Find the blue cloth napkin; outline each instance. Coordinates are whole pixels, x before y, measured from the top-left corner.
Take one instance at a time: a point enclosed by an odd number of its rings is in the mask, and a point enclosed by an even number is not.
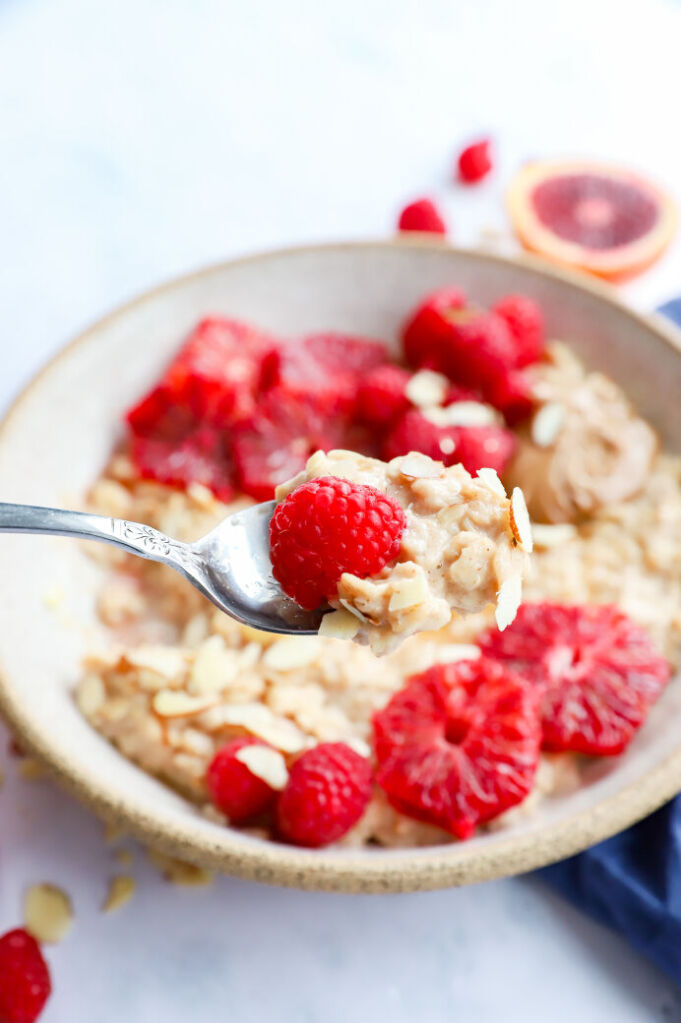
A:
[[[622,934],[632,945],[654,962],[675,982],[681,986],[681,795],[633,827],[569,859],[550,866],[537,873],[568,900],[597,920]],[[681,297],[667,303],[658,310],[681,327]]]

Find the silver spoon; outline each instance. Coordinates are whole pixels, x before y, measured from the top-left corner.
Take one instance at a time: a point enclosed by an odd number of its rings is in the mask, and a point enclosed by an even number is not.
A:
[[[272,575],[269,553],[269,525],[276,503],[271,501],[252,506],[227,517],[212,531],[194,543],[181,543],[147,525],[120,519],[54,508],[6,503],[0,503],[0,533],[24,533],[68,536],[107,543],[140,557],[167,565],[177,571],[218,607],[241,623],[275,633],[316,634],[325,610],[305,611],[285,595]]]

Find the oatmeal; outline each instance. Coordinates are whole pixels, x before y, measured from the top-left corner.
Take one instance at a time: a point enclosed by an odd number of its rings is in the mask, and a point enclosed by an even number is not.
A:
[[[500,829],[535,811],[538,803],[579,787],[585,764],[624,750],[681,659],[681,459],[659,452],[654,432],[609,378],[589,371],[562,345],[545,346],[541,310],[526,296],[509,296],[491,310],[469,309],[461,289],[448,288],[429,296],[406,325],[402,339],[405,365],[394,364],[382,343],[335,334],[314,335],[292,345],[230,320],[203,320],[159,383],[128,415],[129,437],[89,495],[95,511],[148,523],[181,540],[193,541],[244,504],[277,497],[280,507],[302,487],[328,478],[344,485],[373,487],[393,518],[380,536],[385,560],[379,571],[341,573],[319,636],[278,636],[252,630],[221,614],[171,569],[104,547],[92,552],[106,567],[97,607],[108,637],[106,648],[89,654],[74,696],[82,713],[121,753],[195,802],[213,822],[312,846],[335,842],[397,846],[428,845],[467,837],[475,827]],[[527,494],[532,526],[519,489]],[[362,542],[348,531],[352,550]]]
[[[515,534],[512,506],[496,474],[474,478],[459,464],[448,468],[421,453],[414,453],[385,462],[341,450],[312,455],[302,473],[278,487],[275,495],[279,502],[307,481],[325,477],[337,477],[359,484],[366,484],[389,496],[403,508],[406,520],[397,562],[384,568],[377,576],[362,578],[346,571],[341,575],[332,605],[355,616],[353,640],[369,645],[374,652],[381,655],[415,632],[438,630],[449,623],[453,612],[463,614],[482,611],[487,605],[496,605],[497,622],[503,629],[514,617],[520,602],[522,575],[526,560],[525,551],[531,549],[531,533],[528,519],[523,537]],[[515,496],[521,513],[524,507],[521,494]]]

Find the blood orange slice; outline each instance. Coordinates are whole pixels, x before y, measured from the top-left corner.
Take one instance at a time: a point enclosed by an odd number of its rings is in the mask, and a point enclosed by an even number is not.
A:
[[[587,162],[541,161],[527,166],[515,176],[508,193],[508,207],[515,231],[525,247],[560,263],[585,270],[609,280],[620,281],[633,277],[651,265],[661,254],[672,238],[676,225],[676,208],[671,198],[653,184],[627,170],[609,165]]]

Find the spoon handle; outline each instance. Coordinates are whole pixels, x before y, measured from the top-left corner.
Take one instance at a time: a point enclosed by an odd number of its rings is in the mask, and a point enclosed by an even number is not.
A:
[[[169,564],[176,568],[187,560],[190,555],[188,546],[172,539],[150,526],[126,520],[62,509],[0,502],[0,533],[22,533],[67,536],[107,543],[146,559]]]

